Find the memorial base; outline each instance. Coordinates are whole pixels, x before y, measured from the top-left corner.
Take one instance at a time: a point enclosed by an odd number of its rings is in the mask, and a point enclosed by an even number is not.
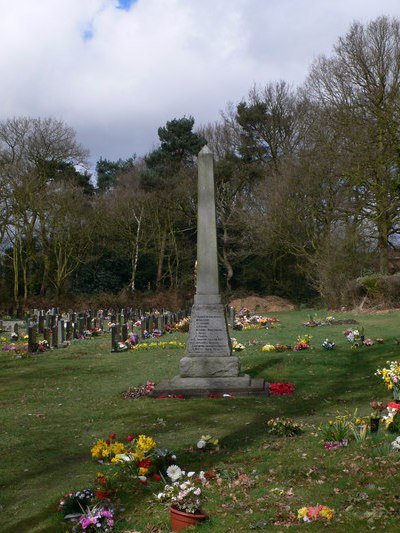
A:
[[[209,357],[185,357],[180,360],[180,377],[183,378],[223,378],[231,378],[238,377],[240,372],[240,363],[239,358],[235,356],[221,357]]]
[[[261,378],[251,378],[247,375],[233,377],[184,377],[176,376],[170,380],[166,380],[157,385],[152,392],[153,397],[169,395],[182,395],[187,398],[198,397],[206,397],[212,394],[227,394],[235,396],[268,396],[268,384]]]

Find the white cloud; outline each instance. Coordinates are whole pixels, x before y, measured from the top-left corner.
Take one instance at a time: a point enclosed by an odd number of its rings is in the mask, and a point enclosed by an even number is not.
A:
[[[219,112],[230,101],[237,102],[246,95],[251,87],[280,79],[296,84],[302,83],[314,58],[323,53],[329,54],[338,37],[345,34],[354,19],[365,23],[381,14],[400,17],[400,6],[397,0],[287,0],[137,0],[129,10],[117,9],[118,0],[20,0],[12,3],[7,0],[0,0],[0,99],[2,103],[0,119],[21,115],[54,117],[63,120],[75,128],[81,143],[92,151],[92,164],[101,156],[111,159],[144,153],[152,149],[157,141],[157,128],[172,118],[193,115],[198,125],[219,119]]]

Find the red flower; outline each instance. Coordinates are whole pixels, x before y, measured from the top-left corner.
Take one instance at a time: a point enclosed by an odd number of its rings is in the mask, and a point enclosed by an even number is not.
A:
[[[152,463],[153,462],[149,459],[142,459],[138,464],[139,467],[142,468],[150,468]]]
[[[115,433],[111,433],[110,432],[109,437],[111,440],[115,440],[117,436],[117,434]]]
[[[135,438],[134,435],[128,435],[126,438],[126,439],[128,442],[132,442]]]
[[[400,409],[400,404],[395,402],[391,402],[387,404],[387,408],[388,407],[392,409],[396,409],[394,410],[399,411]]]
[[[275,382],[277,383],[270,383],[269,386],[269,393],[273,395],[293,394],[295,390],[295,385],[291,383],[279,382]]]
[[[153,477],[155,481],[159,481],[161,480],[161,476],[160,475],[155,473],[153,476]]]
[[[108,439],[105,441],[108,446],[110,445],[111,441]]]

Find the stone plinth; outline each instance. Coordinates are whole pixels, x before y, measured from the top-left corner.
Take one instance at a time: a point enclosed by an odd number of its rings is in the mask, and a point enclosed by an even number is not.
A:
[[[229,394],[235,397],[256,396],[268,396],[268,386],[262,378],[255,378],[251,379],[248,375],[226,378],[183,378],[176,376],[170,380],[166,380],[159,384],[153,391],[153,396],[164,395],[183,395],[187,398],[206,397],[212,394]]]

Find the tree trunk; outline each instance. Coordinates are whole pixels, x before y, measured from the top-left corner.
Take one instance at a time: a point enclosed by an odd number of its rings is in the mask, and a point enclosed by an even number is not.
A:
[[[163,266],[165,254],[166,244],[167,232],[165,228],[162,233],[159,252],[158,265],[157,269],[156,288],[158,290],[160,290],[163,271]]]

